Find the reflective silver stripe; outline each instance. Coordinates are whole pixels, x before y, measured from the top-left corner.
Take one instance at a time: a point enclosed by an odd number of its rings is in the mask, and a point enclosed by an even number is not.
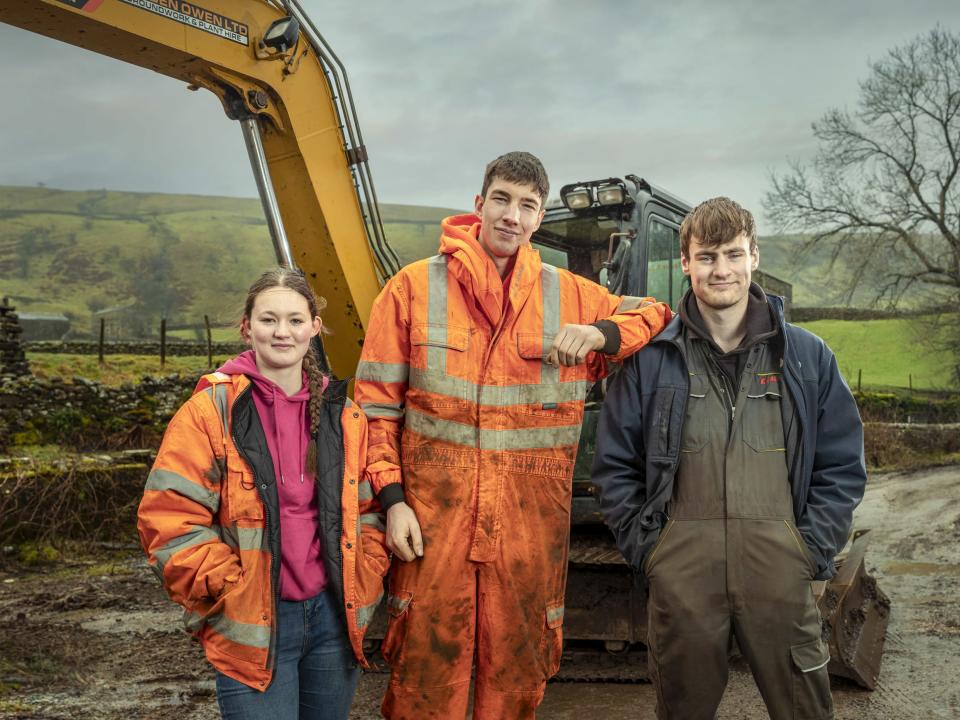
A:
[[[209,616],[205,619],[198,614],[189,611],[184,613],[183,620],[185,627],[192,632],[196,632],[203,626],[204,622],[221,635],[237,644],[257,648],[268,648],[270,642],[271,626],[243,623],[232,620],[224,615],[220,614]]]
[[[155,469],[150,472],[144,490],[172,491],[184,496],[204,506],[212,512],[217,512],[220,502],[220,497],[218,493],[208,490],[202,486],[172,471],[160,469]]]
[[[387,605],[395,610],[402,611],[408,606],[412,598],[410,597],[403,597],[396,595],[388,594],[387,601]]]
[[[221,534],[224,542],[233,549],[239,551],[264,551],[268,549],[264,542],[265,538],[265,534],[262,528],[242,528],[235,525],[222,527]]]
[[[472,425],[467,425],[420,413],[414,410],[407,410],[406,427],[412,431],[430,438],[458,444],[476,447],[478,435],[480,449],[499,450],[510,450],[561,447],[578,444],[581,428],[581,424],[547,427],[539,427],[515,429],[479,429]]]
[[[430,438],[442,440],[462,445],[476,446],[479,429],[472,425],[466,425],[423,414],[412,409],[406,413],[405,428]]]
[[[555,622],[563,619],[564,613],[564,606],[560,606],[558,607],[548,607],[546,613],[546,617],[548,622]]]
[[[634,296],[622,296],[621,301],[613,314],[618,314],[641,307],[645,298]]]
[[[384,517],[384,513],[364,513],[359,516],[358,523],[360,525],[366,525],[371,526],[381,531],[385,531]]]
[[[552,346],[555,337],[560,331],[560,287],[559,274],[556,268],[543,263],[541,271],[541,285],[543,312],[542,335],[542,343],[543,357],[546,358]],[[546,385],[559,383],[559,367],[543,362],[541,366],[541,383]],[[558,402],[554,400],[544,400],[541,402]]]
[[[164,546],[153,553],[158,568],[161,572],[172,556],[178,552],[203,543],[213,541],[221,541],[217,526],[210,527],[195,525],[191,525],[189,531],[171,539]]]
[[[831,658],[828,656],[827,660],[820,664],[814,667],[807,669],[801,669],[801,673],[806,673],[813,672],[820,669],[829,664]]]
[[[428,291],[429,303],[428,307],[427,352],[427,367],[442,373],[446,372],[448,309],[447,305],[448,285],[447,262],[448,256],[443,253],[430,259],[428,266]]]
[[[363,411],[368,418],[401,418],[404,414],[403,406],[399,404],[377,403],[362,403],[361,407]]]
[[[227,385],[223,383],[219,383],[214,386],[215,394],[215,404],[220,414],[223,426],[224,435],[228,435],[228,423],[229,419],[228,408]]]
[[[204,623],[203,617],[196,613],[189,611],[184,611],[182,618],[182,621],[186,630],[192,633],[198,632],[202,627]]]
[[[271,630],[270,626],[245,623],[232,620],[224,615],[217,615],[207,620],[210,626],[220,634],[234,642],[248,647],[265,648],[269,647]]]
[[[356,375],[356,379],[360,380],[378,382],[407,382],[410,367],[406,364],[376,363],[378,362],[361,361],[358,365]]]
[[[562,447],[567,446],[574,446],[578,444],[582,425],[578,423],[574,425],[564,426],[517,429],[493,430],[481,429],[481,449],[512,450]]]
[[[369,501],[373,499],[373,492],[371,484],[368,480],[362,480],[358,485],[358,499],[361,501]]]
[[[583,400],[589,387],[589,383],[582,380],[544,384],[492,385],[478,385],[467,380],[431,370],[412,368],[410,375],[410,387],[470,402],[478,402],[482,405],[501,407],[515,405],[543,403],[557,403]]]
[[[356,611],[356,625],[358,629],[363,629],[368,625],[372,618],[383,597],[383,593],[381,592],[373,603],[360,607]]]

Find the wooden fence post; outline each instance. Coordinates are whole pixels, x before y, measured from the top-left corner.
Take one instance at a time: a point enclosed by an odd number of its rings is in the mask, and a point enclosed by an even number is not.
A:
[[[858,374],[857,391],[858,393],[862,392],[862,368],[861,368],[859,369],[858,370]]]
[[[105,318],[101,316],[100,321],[98,351],[98,362],[101,367],[104,363],[104,352],[105,330]]]
[[[204,321],[206,329],[207,348],[208,360],[208,368],[213,369],[212,356],[212,336],[211,327],[208,315],[204,314]]]
[[[163,368],[165,364],[166,354],[166,319],[165,317],[161,319],[160,332],[160,367]]]

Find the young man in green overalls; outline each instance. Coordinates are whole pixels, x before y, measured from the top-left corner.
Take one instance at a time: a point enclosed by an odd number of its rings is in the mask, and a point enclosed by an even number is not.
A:
[[[713,720],[727,682],[729,648],[734,637],[751,669],[772,720],[824,720],[834,717],[826,664],[829,658],[810,581],[833,576],[833,558],[845,543],[866,482],[862,427],[857,407],[832,354],[821,339],[784,321],[781,298],[767,295],[750,279],[759,259],[753,215],[728,198],[714,198],[695,208],[681,226],[682,267],[691,284],[673,321],[650,345],[628,360],[608,390],[599,427],[593,479],[601,491],[601,508],[627,560],[648,584],[648,645],[652,678],[657,690],[659,719]]]

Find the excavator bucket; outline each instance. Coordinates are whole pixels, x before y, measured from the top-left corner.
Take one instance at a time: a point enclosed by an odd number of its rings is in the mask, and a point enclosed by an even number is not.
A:
[[[822,618],[824,639],[828,641],[831,659],[828,668],[830,674],[847,678],[868,689],[875,688],[879,674],[890,611],[890,600],[878,586],[876,580],[866,572],[864,557],[869,540],[868,530],[856,533],[849,552],[837,559],[837,573],[830,582],[815,582],[814,588]]]

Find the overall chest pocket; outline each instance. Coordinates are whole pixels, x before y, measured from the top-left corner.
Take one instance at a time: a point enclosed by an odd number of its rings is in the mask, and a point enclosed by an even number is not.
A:
[[[220,512],[221,516],[233,521],[246,519],[253,520],[262,520],[264,516],[264,510],[252,471],[239,455],[228,451],[227,456],[227,470],[221,494],[221,505]]]
[[[684,422],[681,441],[681,452],[690,453],[699,452],[709,445],[720,426],[719,421],[725,421],[725,410],[718,395],[705,374],[691,374]]]
[[[743,403],[743,434],[744,442],[757,452],[785,452],[785,444],[781,409],[782,395],[782,377],[780,373],[756,373],[750,380],[751,384]]]
[[[464,379],[448,373],[449,365],[456,365],[470,350],[471,329],[467,327],[421,323],[412,326],[410,335],[411,353],[411,387],[416,393],[416,404],[429,409],[464,408],[471,399],[472,389]]]
[[[566,369],[566,376],[572,370],[575,374],[574,379],[560,383],[560,368],[545,363],[546,354],[543,347],[550,348],[554,339],[551,335],[546,338],[540,333],[517,333],[517,352],[520,358],[525,361],[527,377],[532,380],[529,384],[518,386],[516,390],[518,411],[525,415],[557,420],[561,424],[578,420],[580,415],[580,404],[585,396],[587,387],[585,369],[585,364]]]

